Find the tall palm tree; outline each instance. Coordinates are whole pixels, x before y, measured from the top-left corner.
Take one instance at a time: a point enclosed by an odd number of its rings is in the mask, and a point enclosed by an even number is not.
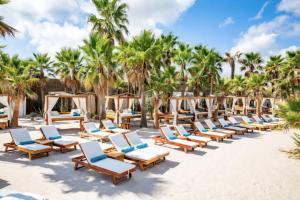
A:
[[[192,56],[192,48],[187,44],[183,43],[179,43],[178,46],[178,47],[175,51],[175,55],[173,58],[174,62],[180,67],[179,78],[181,82],[181,96],[184,96],[184,93],[186,89],[187,75],[187,67],[189,67],[192,62],[193,57]]]
[[[147,127],[146,112],[146,86],[150,80],[151,72],[158,60],[160,60],[159,47],[158,43],[151,31],[144,30],[141,34],[133,38],[132,42],[123,44],[121,48],[118,56],[120,63],[122,63],[127,72],[128,80],[132,85],[138,87],[140,91],[141,97],[141,122],[140,127]]]
[[[106,35],[111,42],[111,44],[113,44],[117,41],[121,43],[125,41],[125,37],[129,32],[127,27],[128,23],[127,12],[128,7],[126,3],[122,3],[121,0],[92,0],[92,1],[96,8],[98,12],[98,18],[97,15],[91,14],[88,19],[88,22],[92,24],[93,28],[92,29],[96,32],[103,36],[104,35]]]
[[[207,74],[205,74],[203,70],[198,66],[200,65],[194,64],[196,65],[192,65],[188,70],[188,71],[190,75],[188,81],[189,88],[190,88],[193,90],[194,96],[198,96],[200,95],[200,91],[204,92],[205,88],[209,88],[209,83]]]
[[[56,53],[56,61],[54,64],[55,68],[55,72],[61,79],[66,86],[66,87],[70,88],[73,94],[76,94],[79,90],[81,86],[78,73],[80,69],[83,65],[83,59],[81,55],[80,50],[77,49],[63,48],[60,52]]]
[[[0,83],[1,92],[8,94],[11,96],[15,106],[14,107],[12,119],[11,126],[18,126],[18,122],[19,114],[20,104],[26,96],[33,99],[37,97],[37,96],[31,89],[33,85],[38,83],[38,79],[31,76],[27,65],[31,62],[26,60],[22,60],[17,56],[10,57],[6,54],[4,59],[3,65],[5,72],[4,76]]]
[[[240,52],[237,52],[234,54],[233,55],[227,52],[225,54],[225,60],[229,65],[231,69],[231,79],[234,79],[235,73],[236,60],[240,58],[241,54]]]
[[[14,36],[14,34],[16,31],[16,29],[11,26],[7,24],[2,20],[4,19],[1,15],[0,18],[0,35],[3,37],[7,36],[5,35]],[[0,0],[0,6],[5,4],[9,3],[9,0]]]
[[[240,96],[246,96],[246,89],[245,91],[246,86],[246,82],[244,77],[240,75],[236,76],[235,75],[234,79],[229,80],[228,84],[228,88],[229,92],[231,95]]]
[[[163,34],[158,38],[161,54],[162,63],[163,67],[171,67],[172,63],[172,59],[175,55],[176,51],[175,52],[175,47],[178,42],[177,40],[178,38],[171,33],[166,35]]]
[[[86,66],[80,70],[81,78],[88,89],[92,87],[98,96],[99,112],[101,118],[104,114],[104,103],[105,101],[103,97],[108,93],[107,89],[108,85],[112,85],[116,79],[116,76],[110,74],[110,71],[114,71],[115,66],[111,59],[113,50],[113,46],[110,45],[110,42],[107,37],[101,36],[93,32],[88,39],[84,40],[84,45],[81,47],[86,64]]]
[[[38,78],[39,80],[40,93],[42,105],[43,108],[45,96],[45,90],[48,79],[49,75],[50,76],[54,77],[54,73],[53,66],[52,67],[53,62],[48,54],[38,54],[34,53],[33,56],[34,58],[31,62],[29,66],[29,69],[32,76]]]
[[[246,53],[243,58],[239,59],[239,63],[240,62],[242,66],[241,67],[241,71],[245,71],[245,76],[249,77],[251,73],[257,73],[263,69],[262,65],[263,61],[262,57],[261,57],[260,53],[254,52],[249,52],[251,53]]]

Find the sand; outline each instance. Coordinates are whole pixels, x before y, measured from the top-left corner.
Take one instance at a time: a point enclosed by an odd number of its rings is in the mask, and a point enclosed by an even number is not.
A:
[[[224,199],[228,200],[243,199],[277,199],[300,200],[300,160],[288,158],[287,154],[281,151],[293,148],[293,142],[290,136],[296,129],[286,133],[282,131],[260,132],[243,136],[237,136],[233,139],[218,143],[212,141],[207,148],[199,148],[194,152],[186,153],[172,146],[165,145],[161,147],[169,150],[170,154],[165,162],[144,171],[137,170],[133,175],[133,179],[114,186],[109,177],[84,169],[84,168],[74,172],[71,157],[81,152],[79,150],[62,154],[54,151],[49,157],[29,161],[26,156],[16,152],[4,153],[3,143],[10,141],[9,131],[5,130],[0,132],[0,197],[14,192],[19,193],[14,195],[26,199],[38,199],[43,197],[49,199],[108,199],[112,200],[137,199],[170,199],[174,200],[191,199]],[[139,129],[138,134],[152,146],[153,142],[150,136],[159,133],[154,129]],[[23,124],[29,128],[32,136],[36,138],[41,136],[38,131],[34,130],[40,126],[41,122],[32,122],[28,120],[23,120]],[[66,137],[80,141],[78,129],[60,131]],[[58,125],[61,127],[68,128],[75,127],[70,123],[66,125]],[[36,195],[36,198],[29,198],[30,195]],[[111,146],[107,143],[104,147]]]

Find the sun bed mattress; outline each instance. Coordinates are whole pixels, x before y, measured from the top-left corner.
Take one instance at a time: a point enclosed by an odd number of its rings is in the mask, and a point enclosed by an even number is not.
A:
[[[105,169],[109,170],[119,174],[126,172],[135,168],[135,165],[123,162],[114,159],[108,158],[106,158],[102,160],[94,163],[92,163],[92,165]]]

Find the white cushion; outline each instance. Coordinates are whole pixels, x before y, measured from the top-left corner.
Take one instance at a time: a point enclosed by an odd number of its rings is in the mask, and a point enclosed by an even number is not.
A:
[[[18,145],[18,147],[19,147],[30,150],[35,151],[40,150],[47,149],[50,147],[45,145],[40,144],[36,144],[36,143],[34,144],[22,145]]]
[[[122,134],[113,134],[115,135],[110,135],[109,138],[115,147],[120,151],[124,148],[130,147],[130,146]]]
[[[157,154],[156,154],[152,152],[146,152],[138,149],[133,151],[132,151],[125,154],[126,157],[139,160],[148,161],[153,159],[157,157]]]
[[[10,129],[10,132],[13,139],[16,145],[19,145],[21,141],[22,142],[27,141],[31,141],[32,139],[27,129],[23,128],[18,128],[20,129]]]
[[[43,133],[47,140],[48,139],[51,137],[55,137],[60,136],[60,134],[56,128],[55,126],[42,126],[41,129]]]
[[[121,162],[121,161],[109,158],[105,158],[105,159],[98,161],[94,163],[92,163],[92,165],[105,169],[115,172],[120,174],[128,171],[135,168],[135,165],[129,163]]]
[[[63,145],[67,145],[75,143],[77,141],[62,139],[56,139],[55,141],[54,139],[54,144]]]
[[[194,142],[189,141],[180,139],[173,139],[175,140],[170,140],[173,142],[185,145],[195,148],[199,145],[198,144]]]
[[[209,142],[211,141],[211,139],[206,137],[198,136],[191,135],[187,137],[189,139],[196,140],[196,141]]]
[[[59,116],[60,115],[58,111],[50,111],[50,115],[53,116]]]

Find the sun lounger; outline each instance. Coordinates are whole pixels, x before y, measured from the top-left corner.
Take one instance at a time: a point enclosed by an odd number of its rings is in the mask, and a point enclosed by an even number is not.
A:
[[[189,141],[195,142],[199,144],[199,146],[207,146],[207,143],[211,141],[211,139],[206,137],[193,135],[187,131],[186,130],[183,125],[179,125],[174,127],[177,132],[181,137],[181,138],[185,139]]]
[[[263,122],[265,121],[258,116],[257,115],[253,115],[252,117],[254,120],[256,122],[260,124],[266,125],[270,128],[268,129],[271,129],[275,128],[279,125],[270,123],[266,122]]]
[[[55,127],[56,126],[42,126],[40,129],[43,135],[46,140],[50,140],[53,141],[53,145],[59,147],[62,153],[72,149],[72,147],[75,151],[76,149],[77,144],[78,146],[78,142],[76,141],[64,139],[62,137],[58,131]]]
[[[72,161],[75,165],[74,169],[76,170],[82,167],[86,167],[88,169],[94,170],[94,171],[105,174],[112,177],[112,180],[113,184],[116,184],[123,180],[129,178],[127,179],[131,178],[132,174],[135,170],[136,166],[132,164],[127,163],[107,157],[107,155],[103,153],[102,149],[97,141],[89,141],[91,142],[82,143],[81,142],[80,147],[84,155],[82,156],[78,156],[73,158]]]
[[[219,142],[220,140],[224,140],[223,139],[228,137],[228,135],[226,134],[213,131],[207,129],[203,127],[204,126],[200,123],[202,122],[194,122],[194,133],[197,135],[205,136],[206,137],[210,137],[210,138]]]
[[[13,142],[4,144],[6,153],[8,150],[9,152],[9,148],[16,149],[21,152],[26,153],[29,155],[29,159],[32,160],[33,156],[34,157],[48,156],[50,151],[52,151],[52,147],[49,146],[36,143],[31,137],[27,129],[21,128],[19,129],[12,129],[10,130],[10,134],[12,138]]]
[[[85,128],[85,133],[81,136],[88,137],[92,137],[99,138],[101,142],[108,141],[108,136],[112,134],[109,132],[103,131],[98,128],[95,124],[94,122],[87,122],[83,124],[84,130]]]
[[[227,137],[232,137],[235,133],[235,131],[228,130],[219,128],[210,120],[212,119],[207,119],[205,120],[204,120],[207,125],[208,126],[210,130],[226,134],[229,136]]]
[[[258,129],[261,130],[265,130],[269,129],[269,126],[267,125],[256,123],[252,120],[246,116],[242,116],[242,119],[245,124],[254,126]]]
[[[249,129],[252,133],[256,128],[256,127],[252,125],[246,124],[242,124],[235,119],[235,117],[228,117],[229,122],[230,121],[232,125],[243,128],[246,128],[249,133]]]
[[[269,116],[265,115],[263,115],[261,116],[264,121],[269,123],[276,124],[280,126],[282,126],[286,124],[284,121],[277,118],[272,115],[267,115]]]
[[[124,134],[127,140],[130,145],[136,148],[139,148],[144,151],[154,153],[160,155],[158,156],[167,157],[165,156],[169,155],[169,151],[166,150],[158,147],[149,146],[148,144],[143,142],[140,138],[136,132],[130,132],[125,134]]]
[[[244,128],[233,126],[228,124],[224,118],[219,118],[218,120],[222,127],[225,129],[234,131],[238,134],[243,134],[248,131]]]
[[[112,143],[117,150],[118,151],[124,153],[126,159],[136,162],[139,166],[141,170],[147,169],[146,168],[154,165],[162,160],[164,160],[165,159],[156,153],[152,152],[147,152],[129,145],[123,134],[119,133],[118,134],[114,134],[109,136],[109,138]]]
[[[171,131],[170,127],[165,126],[167,127],[162,127],[160,128],[162,136],[163,136],[160,141],[160,142],[172,145],[177,146],[181,148],[187,153],[188,149],[189,150],[193,151],[195,148],[199,146],[199,144],[194,142],[181,139],[179,139],[174,135],[172,129]]]
[[[110,120],[103,120],[101,121],[105,129],[111,132],[116,133],[128,133],[129,131],[129,130],[116,127],[118,126],[116,125]]]

